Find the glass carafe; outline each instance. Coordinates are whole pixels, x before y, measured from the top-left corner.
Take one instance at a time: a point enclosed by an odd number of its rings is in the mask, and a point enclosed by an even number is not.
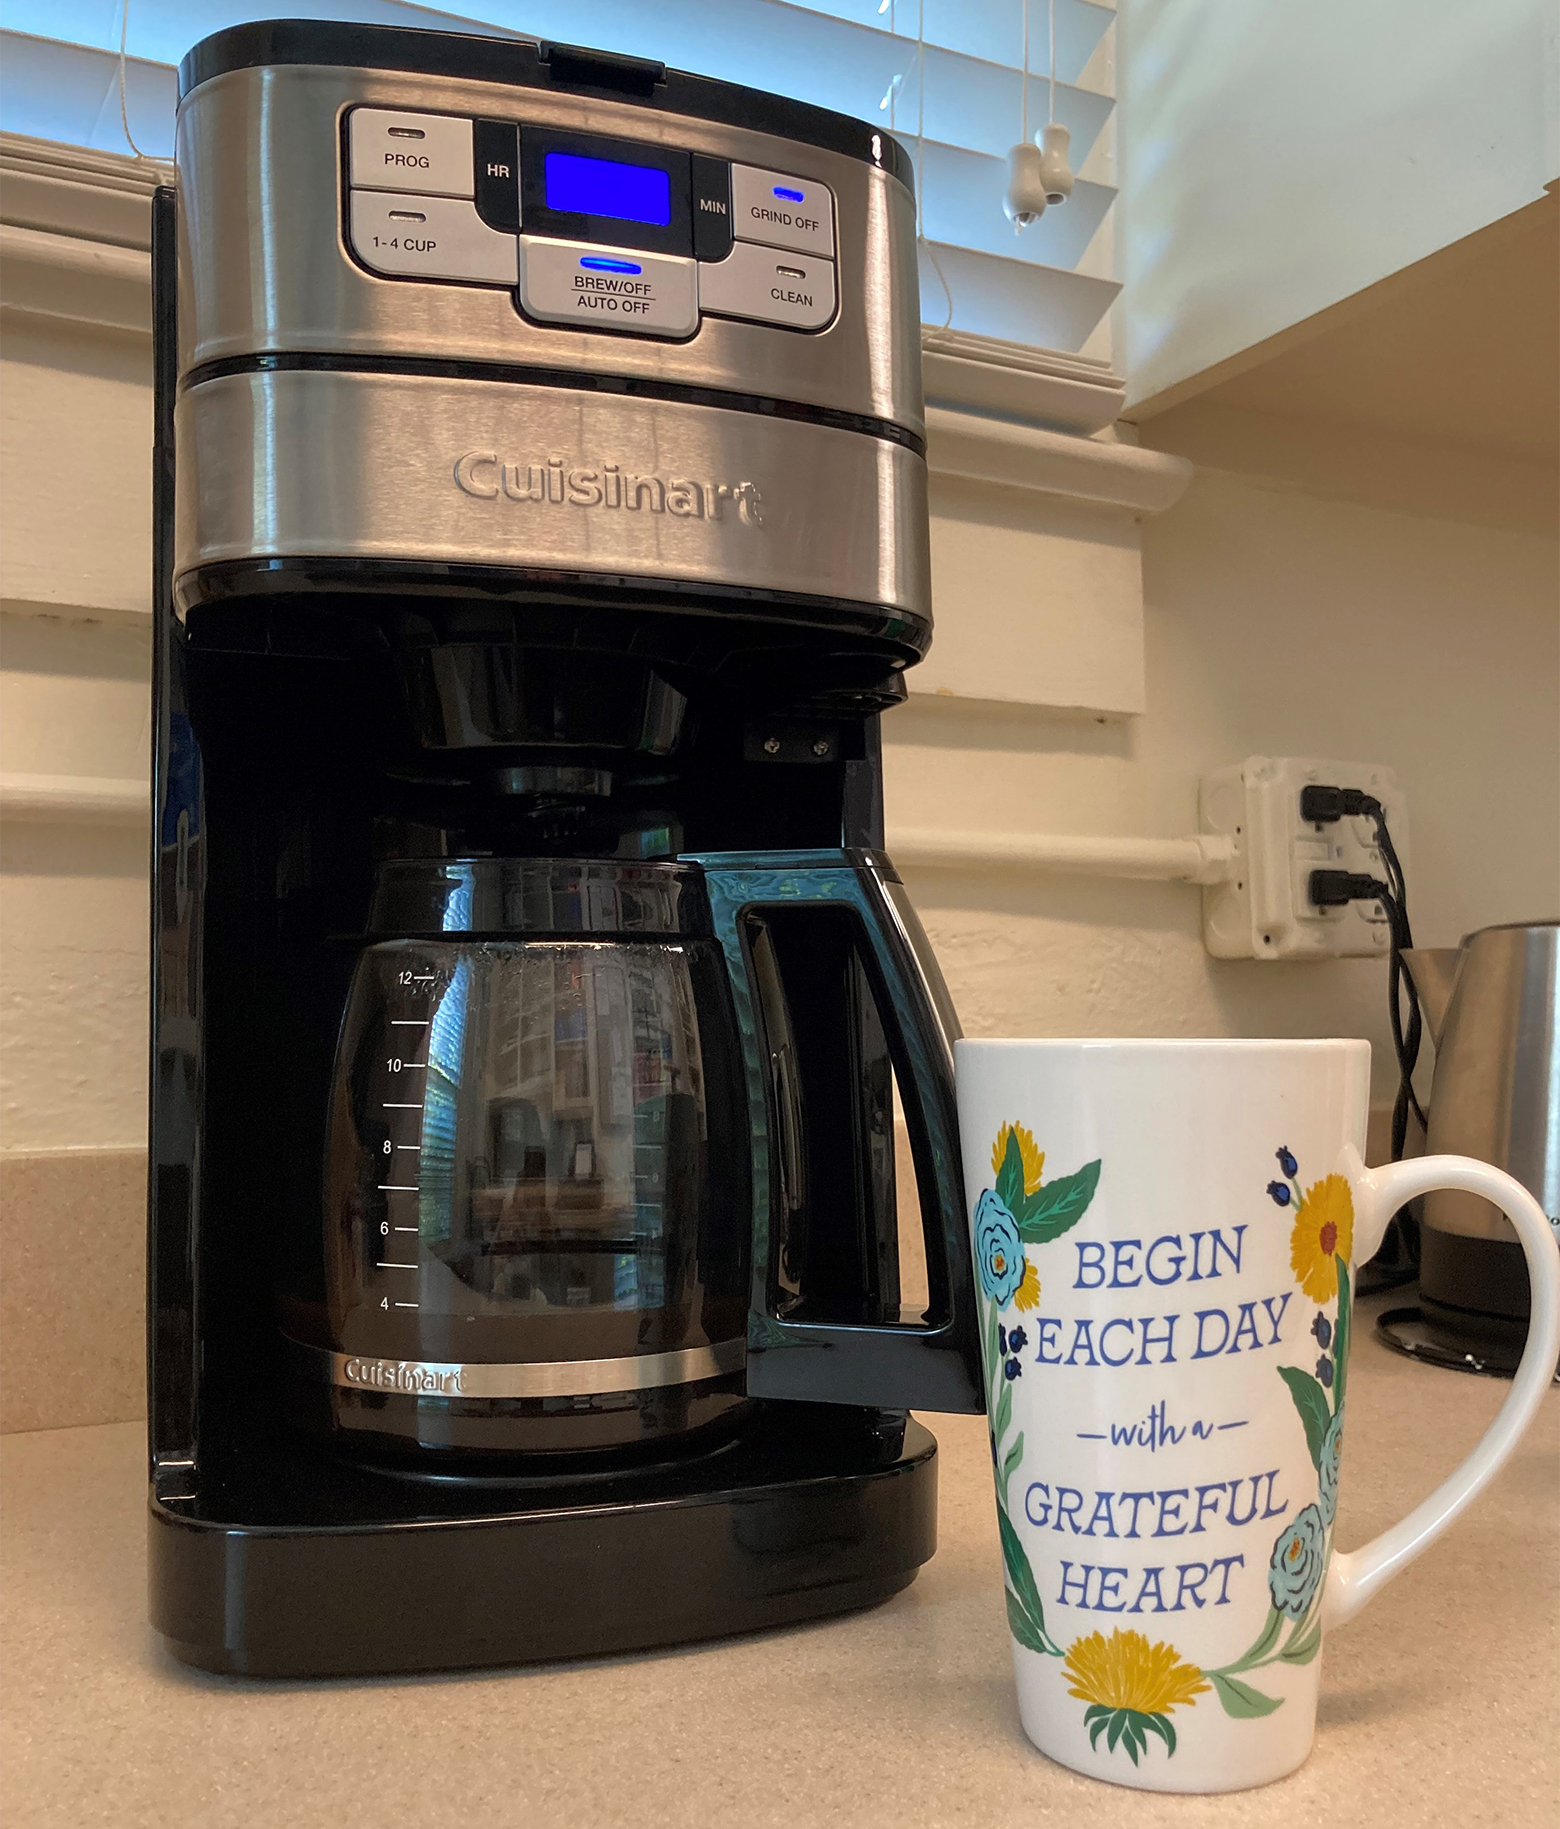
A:
[[[357,964],[340,1037],[327,1127],[323,1237],[324,1302],[283,1304],[294,1363],[315,1394],[306,1409],[332,1429],[427,1453],[530,1455],[667,1444],[731,1417],[743,1402],[750,1197],[740,1087],[726,978],[699,870],[676,865],[530,859],[394,861],[379,870],[369,943]]]

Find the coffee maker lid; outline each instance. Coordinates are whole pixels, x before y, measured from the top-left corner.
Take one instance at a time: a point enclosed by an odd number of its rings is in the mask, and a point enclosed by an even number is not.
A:
[[[381,863],[377,872],[368,930],[375,937],[481,936],[543,938],[586,936],[641,939],[711,937],[713,930],[701,871],[694,865],[535,857],[529,858],[397,859]]]
[[[347,21],[283,18],[243,22],[217,31],[195,44],[178,67],[180,100],[204,83],[235,70],[287,64],[360,67],[443,76],[536,89],[558,88],[765,133],[848,156],[883,169],[914,193],[915,169],[909,150],[891,133],[851,116],[765,91],[670,68],[660,62],[566,44]]]

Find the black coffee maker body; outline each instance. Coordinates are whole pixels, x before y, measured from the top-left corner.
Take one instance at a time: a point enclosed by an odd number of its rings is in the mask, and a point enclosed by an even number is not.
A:
[[[152,1613],[176,1655],[211,1670],[291,1675],[429,1668],[628,1650],[867,1606],[904,1586],[935,1547],[935,1442],[907,1411],[982,1408],[952,1085],[953,1010],[883,844],[879,720],[931,638],[912,195],[904,151],[870,127],[780,99],[600,53],[372,27],[273,21],[207,39],[182,66],[177,191],[158,193],[154,222],[157,379],[154,927],[149,1295]],[[893,1152],[896,1090],[914,1154],[930,1303],[902,1304]]]

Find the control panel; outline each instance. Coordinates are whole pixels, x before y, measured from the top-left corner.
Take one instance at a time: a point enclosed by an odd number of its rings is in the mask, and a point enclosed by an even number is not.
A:
[[[828,187],[808,179],[699,154],[536,125],[360,107],[347,116],[346,240],[357,260],[381,277],[511,288],[525,317],[543,323],[685,340],[709,313],[807,333],[827,327],[837,312],[834,199]]]

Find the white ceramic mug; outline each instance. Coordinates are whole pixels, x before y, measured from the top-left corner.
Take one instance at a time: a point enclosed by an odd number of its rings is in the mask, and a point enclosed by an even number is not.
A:
[[[1471,1159],[1437,1155],[1369,1171],[1363,1164],[1371,1050],[1363,1041],[972,1041],[957,1043],[957,1088],[966,1189],[974,1240],[996,1487],[1020,1713],[1025,1732],[1049,1757],[1092,1776],[1159,1791],[1210,1792],[1264,1784],[1297,1768],[1313,1745],[1322,1632],[1345,1621],[1451,1523],[1509,1456],[1549,1386],[1560,1350],[1560,1250],[1542,1209],[1511,1176]],[[1532,1305],[1526,1351],[1504,1406],[1474,1453],[1396,1527],[1349,1555],[1333,1550],[1355,1267],[1373,1255],[1391,1215],[1411,1197],[1446,1186],[1485,1196],[1508,1215],[1527,1254]]]

